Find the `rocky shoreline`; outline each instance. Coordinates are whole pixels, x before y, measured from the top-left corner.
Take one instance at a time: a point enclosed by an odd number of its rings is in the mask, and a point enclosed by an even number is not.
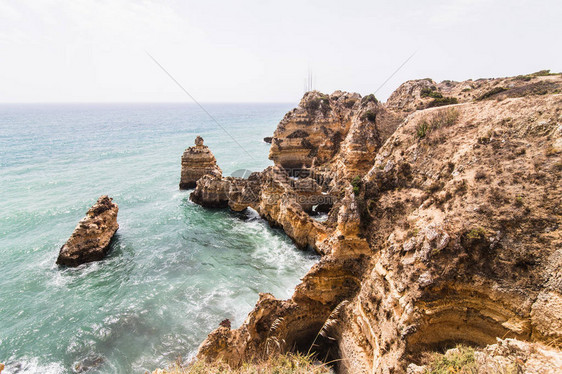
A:
[[[440,83],[427,79],[405,82],[383,104],[374,97],[337,91],[330,95],[308,91],[297,107],[285,115],[273,135],[270,156],[275,165],[246,179],[226,177],[212,171],[197,179],[191,200],[206,207],[228,207],[236,212],[251,207],[272,224],[281,228],[302,248],[311,248],[323,256],[296,288],[291,300],[278,300],[264,293],[242,326],[236,329],[221,325],[199,346],[198,360],[223,360],[234,367],[268,352],[309,351],[334,362],[339,373],[378,373],[405,372],[420,365],[420,355],[462,343],[480,347],[496,344],[499,337],[552,346],[559,361],[562,344],[562,103],[562,76],[542,72],[525,76],[460,82],[445,81]],[[328,211],[328,219],[322,223],[313,216],[320,211]]]

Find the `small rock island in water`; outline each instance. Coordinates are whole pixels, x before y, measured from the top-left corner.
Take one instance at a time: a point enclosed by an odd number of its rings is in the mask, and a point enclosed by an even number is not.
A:
[[[62,246],[56,263],[63,266],[75,267],[88,262],[98,261],[104,258],[108,252],[111,239],[119,227],[117,222],[118,206],[113,200],[106,195],[102,195],[97,201],[88,211],[83,219],[79,222],[74,231],[66,243]]]
[[[201,178],[204,175],[209,174],[221,178],[223,172],[217,164],[215,157],[207,146],[203,144],[204,142],[203,137],[197,136],[195,140],[195,146],[190,147],[185,150],[182,156],[181,163],[181,172],[180,189],[188,189],[195,188],[197,180]]]

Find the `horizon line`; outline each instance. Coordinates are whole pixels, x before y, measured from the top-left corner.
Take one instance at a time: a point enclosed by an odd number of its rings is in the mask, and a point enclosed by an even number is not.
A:
[[[20,101],[22,102],[15,101],[13,102],[0,102],[0,105],[17,105],[40,104],[50,105],[51,104],[179,104],[196,105],[196,103],[184,101]],[[289,101],[202,101],[202,103],[209,104],[292,104],[295,102]]]

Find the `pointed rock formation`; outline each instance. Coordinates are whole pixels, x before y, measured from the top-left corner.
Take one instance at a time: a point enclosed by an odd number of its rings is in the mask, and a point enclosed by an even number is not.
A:
[[[197,136],[195,140],[195,146],[187,148],[182,155],[181,166],[182,164],[181,172],[180,189],[188,189],[195,188],[197,180],[208,174],[219,177],[222,177],[222,172],[216,161],[214,156],[208,147],[204,145],[203,137]]]
[[[97,201],[88,211],[85,217],[79,222],[74,231],[66,243],[62,246],[56,264],[75,267],[87,262],[98,261],[104,258],[108,251],[110,242],[113,236],[119,227],[117,221],[118,205],[111,200],[107,195],[103,195]]]

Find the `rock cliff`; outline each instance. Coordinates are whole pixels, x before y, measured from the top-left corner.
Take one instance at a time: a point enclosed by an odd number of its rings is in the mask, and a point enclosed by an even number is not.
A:
[[[179,185],[180,189],[190,189],[195,187],[197,180],[207,174],[221,177],[222,172],[218,165],[214,156],[208,147],[204,145],[203,137],[197,136],[195,140],[195,146],[187,148],[184,152],[181,159],[181,177]]]
[[[269,158],[292,175],[311,168],[317,171],[330,170],[332,175],[337,171],[342,177],[355,176],[365,173],[372,164],[375,151],[394,130],[399,125],[399,118],[386,110],[372,94],[362,98],[357,92],[353,94],[337,91],[329,95],[314,91],[305,94],[298,107],[287,113],[276,129],[272,141]]]
[[[98,261],[104,258],[108,252],[111,239],[119,227],[117,222],[118,206],[113,200],[106,195],[100,197],[97,201],[88,211],[83,219],[78,224],[69,239],[61,248],[56,263],[60,265],[75,267],[87,262]]]
[[[429,79],[406,82],[383,104],[370,96],[337,92],[327,96],[318,92],[307,92],[298,107],[285,115],[274,134],[270,156],[276,165],[245,179],[207,176],[199,181],[191,199],[205,206],[228,206],[235,211],[251,207],[272,224],[283,228],[298,246],[314,248],[322,257],[296,288],[291,300],[280,300],[263,293],[244,324],[236,330],[222,325],[202,343],[197,358],[205,360],[222,359],[234,366],[267,352],[296,350],[315,353],[324,360],[334,360],[338,373],[381,373],[404,372],[421,364],[423,353],[445,349],[461,343],[481,348],[497,343],[497,337],[550,345],[560,360],[562,343],[562,84],[562,76],[542,72],[518,77],[459,82],[436,83]],[[323,223],[313,217],[320,207],[330,212]],[[554,372],[561,369],[560,361],[554,362]]]

